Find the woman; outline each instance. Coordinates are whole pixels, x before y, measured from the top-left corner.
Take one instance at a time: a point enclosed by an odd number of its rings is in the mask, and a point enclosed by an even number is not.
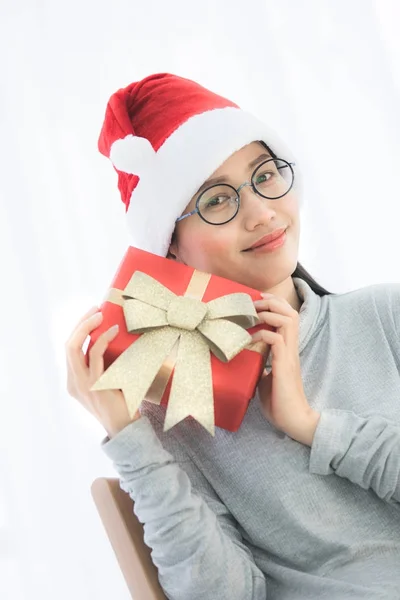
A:
[[[110,98],[98,147],[116,166],[133,245],[261,290],[265,295],[256,305],[260,319],[275,329],[254,335],[271,346],[266,369],[239,430],[234,433],[216,427],[215,438],[193,419],[185,419],[164,433],[164,408],[145,401],[131,422],[121,391],[89,392],[91,386],[103,372],[103,353],[116,332],[109,329],[92,347],[88,369],[81,349],[86,337],[102,320],[97,307],[86,313],[67,342],[68,390],[102,423],[108,433],[101,446],[120,474],[121,486],[132,498],[166,596],[173,600],[270,600],[400,598],[400,285],[375,285],[344,294],[330,294],[316,283],[297,261],[300,229],[301,175],[288,148],[274,132],[230,102],[191,81],[167,74],[157,74],[120,90]]]

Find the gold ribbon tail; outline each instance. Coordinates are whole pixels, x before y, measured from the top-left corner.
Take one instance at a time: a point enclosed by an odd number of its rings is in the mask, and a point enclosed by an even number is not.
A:
[[[122,353],[99,378],[91,388],[93,390],[121,389],[125,397],[130,419],[134,416],[162,365],[180,335],[178,330],[167,327],[143,334]]]
[[[164,423],[164,431],[166,431],[185,418],[190,415],[194,418],[213,436],[215,435],[215,426],[214,403],[210,350],[205,340],[195,332],[183,331],[180,340],[177,359]]]

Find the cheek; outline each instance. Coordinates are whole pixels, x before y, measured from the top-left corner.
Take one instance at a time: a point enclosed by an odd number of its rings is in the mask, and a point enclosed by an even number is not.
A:
[[[283,198],[284,202],[282,204],[282,210],[292,218],[292,220],[298,220],[299,212],[299,200],[298,196],[296,192],[292,190]]]
[[[209,227],[194,227],[190,230],[189,228],[180,235],[180,241],[179,245],[182,256],[188,264],[201,268],[205,268],[205,265],[212,265],[222,260],[226,260],[235,250],[237,243],[236,237],[231,230],[209,226]]]
[[[221,231],[216,230],[211,233],[213,234],[208,233],[208,235],[204,236],[198,240],[198,245],[205,251],[213,250],[218,253],[227,254],[233,250],[234,245],[234,241],[232,237]]]

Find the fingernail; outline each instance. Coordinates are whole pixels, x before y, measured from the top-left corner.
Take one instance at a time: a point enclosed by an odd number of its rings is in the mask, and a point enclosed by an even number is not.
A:
[[[117,324],[113,326],[109,329],[109,333],[111,334],[114,334],[118,332],[119,328],[119,325]]]
[[[100,311],[96,313],[92,316],[96,319],[98,319],[103,316],[102,312]]]

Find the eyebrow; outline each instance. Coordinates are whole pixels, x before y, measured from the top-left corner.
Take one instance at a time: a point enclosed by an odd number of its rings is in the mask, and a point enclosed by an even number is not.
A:
[[[214,184],[227,182],[225,181],[230,178],[226,176],[221,176],[216,178],[210,179],[203,183],[201,187],[197,191],[195,195],[197,195],[204,189]],[[250,169],[254,167],[265,159],[272,158],[271,154],[266,153],[262,153],[262,154],[248,164],[248,168]]]

